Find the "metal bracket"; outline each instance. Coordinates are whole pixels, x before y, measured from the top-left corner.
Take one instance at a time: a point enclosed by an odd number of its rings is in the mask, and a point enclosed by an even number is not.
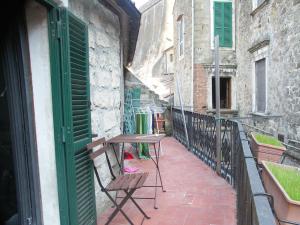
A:
[[[65,143],[66,141],[65,133],[66,131],[65,127],[62,127],[62,142]]]
[[[61,39],[62,35],[62,24],[60,20],[58,20],[56,24],[57,30],[57,38],[60,39]]]

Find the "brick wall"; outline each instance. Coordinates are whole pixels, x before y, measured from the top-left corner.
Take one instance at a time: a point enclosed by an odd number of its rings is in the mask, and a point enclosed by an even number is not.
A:
[[[194,93],[193,101],[194,111],[197,112],[205,113],[207,108],[207,92],[208,84],[207,75],[203,65],[199,64],[195,64],[194,67],[194,83],[193,81],[194,89]]]

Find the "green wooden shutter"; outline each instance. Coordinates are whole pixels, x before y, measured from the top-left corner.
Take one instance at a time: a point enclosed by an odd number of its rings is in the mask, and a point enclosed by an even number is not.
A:
[[[66,123],[66,150],[69,198],[69,202],[70,220],[72,225],[90,225],[96,223],[95,198],[93,170],[92,165],[85,147],[91,140],[90,98],[89,81],[88,32],[86,24],[65,9],[61,10],[63,25],[63,33],[62,37],[64,45],[63,66],[65,68],[64,81],[65,93],[64,111]]]
[[[224,38],[223,47],[232,47],[232,3],[230,2],[225,2],[224,5],[224,29]]]
[[[221,47],[224,39],[223,26],[223,3],[221,2],[214,2],[214,37],[218,35],[219,35],[219,41]]]
[[[214,36],[215,36],[219,35],[220,47],[232,47],[232,3],[230,2],[214,2]]]

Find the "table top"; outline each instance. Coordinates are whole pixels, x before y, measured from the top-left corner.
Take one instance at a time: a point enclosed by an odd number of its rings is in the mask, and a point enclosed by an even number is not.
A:
[[[109,143],[117,144],[118,143],[145,143],[152,144],[159,143],[165,136],[165,134],[122,134],[120,135],[115,137],[107,141]]]

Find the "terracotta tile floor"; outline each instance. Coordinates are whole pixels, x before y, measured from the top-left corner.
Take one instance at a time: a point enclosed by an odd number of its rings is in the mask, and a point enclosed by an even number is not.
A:
[[[159,209],[153,209],[153,200],[137,200],[146,213],[152,218],[150,220],[146,220],[129,200],[125,206],[124,209],[135,224],[152,225],[236,225],[236,194],[233,188],[228,184],[200,160],[191,153],[186,150],[185,147],[178,142],[173,138],[165,138],[162,142],[162,149],[163,153],[160,159],[160,167],[162,174],[164,185],[167,192],[163,192],[159,188],[157,202]],[[131,160],[126,162],[132,166],[140,168],[140,171],[146,171],[151,173],[145,185],[153,184],[155,175],[154,163],[150,160]],[[152,197],[154,194],[154,188],[144,188],[137,191],[135,196],[143,196]],[[128,223],[120,212],[114,219],[111,224],[114,225],[124,225]],[[100,225],[106,222],[113,209],[109,208],[98,220]]]

